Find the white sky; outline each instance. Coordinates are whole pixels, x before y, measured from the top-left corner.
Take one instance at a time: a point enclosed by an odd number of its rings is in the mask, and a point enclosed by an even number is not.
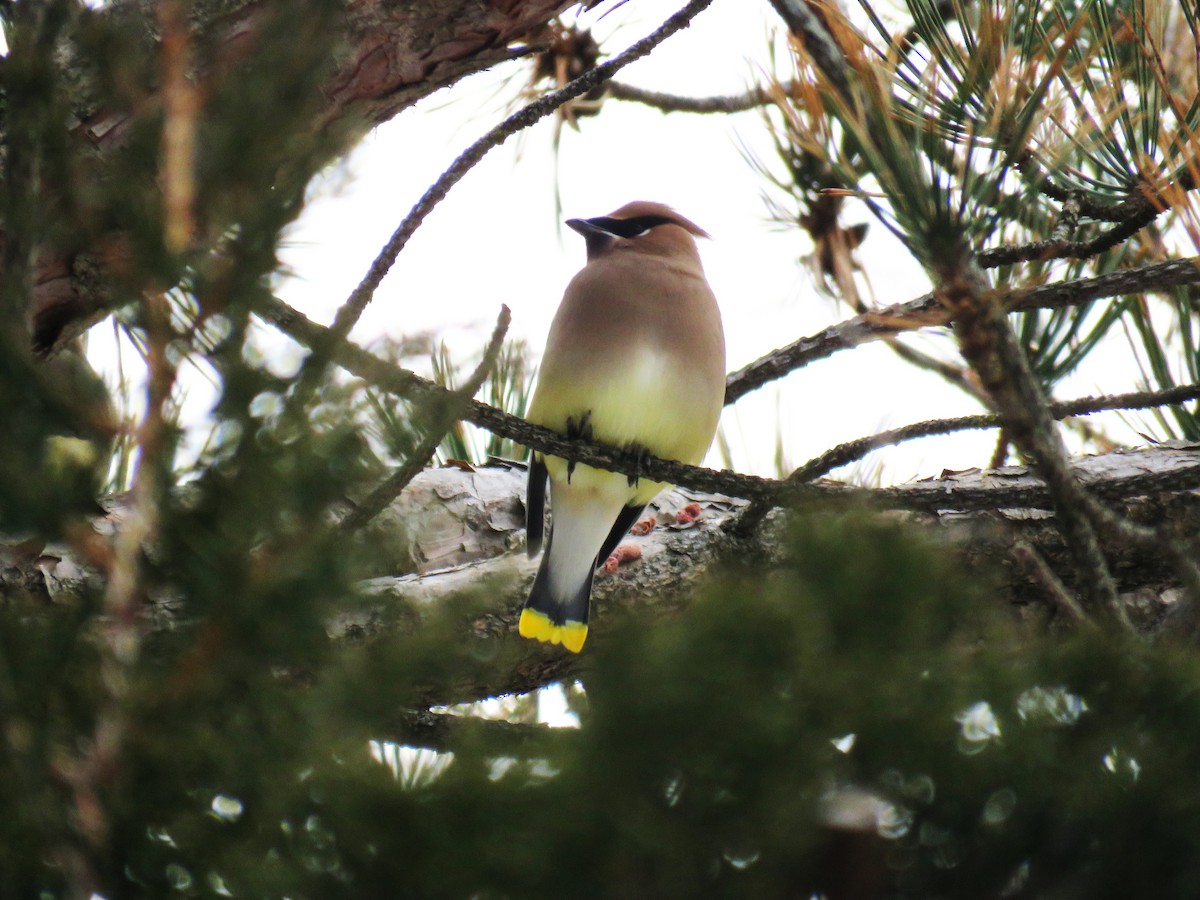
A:
[[[665,115],[641,106],[609,100],[599,117],[582,119],[580,133],[564,128],[557,164],[552,149],[554,122],[549,118],[490,153],[431,214],[405,250],[353,334],[361,343],[433,330],[446,338],[460,363],[473,365],[503,302],[514,312],[510,336],[526,338],[539,351],[564,285],[584,260],[583,242],[569,230],[556,231],[554,196],[556,176],[565,217],[602,215],[635,198],[667,202],[710,232],[714,239],[701,247],[709,278],[723,309],[730,370],[850,315],[819,294],[798,258],[812,250],[805,235],[769,223],[762,180],[745,160],[743,147],[774,164],[774,152],[757,112],[728,116]],[[373,257],[421,194],[465,147],[517,105],[514,98],[527,79],[528,63],[515,62],[465,80],[406,111],[370,135],[347,160],[313,183],[313,200],[289,232],[284,259],[293,274],[278,286],[280,297],[326,324],[362,276]],[[788,460],[793,466],[839,442],[908,422],[979,411],[973,402],[934,376],[916,371],[878,344],[836,354],[737,402],[722,418],[738,470],[774,475],[777,428]],[[717,0],[693,25],[617,76],[638,86],[694,96],[740,92],[762,75],[776,22],[767,2]],[[991,433],[971,433],[893,447],[879,457],[887,483],[986,463],[995,439]],[[927,290],[928,281],[899,245],[876,224],[861,250],[880,304],[909,300]],[[612,55],[648,32],[680,6],[682,0],[637,0],[598,20],[606,6],[582,16]],[[201,424],[212,394],[198,379],[189,397],[187,419]],[[267,334],[265,341],[283,369],[299,359],[283,338]],[[1098,390],[1084,375],[1063,398]],[[95,356],[109,358],[104,329],[98,329]],[[1109,391],[1132,389],[1131,377],[1102,386]]]

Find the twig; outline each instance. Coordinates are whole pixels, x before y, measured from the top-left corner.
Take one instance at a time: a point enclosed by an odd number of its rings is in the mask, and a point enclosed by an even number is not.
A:
[[[1169,186],[1159,188],[1143,182],[1133,186],[1125,200],[1115,204],[1105,204],[1089,201],[1081,191],[1066,191],[1052,187],[1048,178],[1044,178],[1041,188],[1046,195],[1064,202],[1064,214],[1073,229],[1080,216],[1112,223],[1112,227],[1088,241],[1073,242],[1065,239],[1058,227],[1050,240],[1000,247],[978,253],[978,263],[988,268],[1022,261],[1064,258],[1081,259],[1096,255],[1117,245],[1151,223],[1196,186],[1194,174],[1188,169]],[[1031,166],[1018,163],[1017,168],[1025,174]]]
[[[166,298],[162,294],[149,296],[144,302],[147,335],[146,350],[148,372],[146,410],[137,433],[139,457],[132,485],[130,510],[114,544],[103,602],[104,620],[101,632],[100,674],[105,693],[97,709],[92,735],[79,756],[63,756],[55,761],[54,773],[69,786],[74,796],[77,827],[92,848],[104,848],[109,835],[103,799],[106,777],[119,767],[119,758],[126,738],[131,670],[140,656],[143,623],[141,615],[140,559],[144,548],[157,533],[162,487],[162,467],[169,427],[164,414],[177,373],[166,351],[171,338]]]
[[[1073,623],[1094,626],[1094,623],[1069,590],[1038,551],[1029,542],[1021,540],[1012,547],[1012,555],[1028,574],[1044,591],[1058,610],[1066,615]]]
[[[773,352],[728,375],[725,403],[732,403],[748,393],[799,368],[840,351],[902,332],[951,324],[951,314],[939,305],[933,294],[927,294],[912,301],[887,307],[843,321]],[[1095,277],[1057,283],[1012,293],[1007,308],[1009,312],[1036,309],[1050,309],[1083,304],[1098,299],[1129,294],[1142,294],[1177,286],[1200,284],[1200,256],[1130,268]]]
[[[459,389],[429,404],[427,434],[402,466],[371,492],[339,525],[344,532],[351,532],[362,527],[391,504],[418,473],[427,466],[447,432],[462,416],[466,405],[475,395],[494,368],[511,320],[511,310],[503,304],[496,325],[481,361],[465,384]]]
[[[978,256],[979,264],[987,269],[1031,260],[1042,261],[1053,259],[1086,259],[1108,250],[1127,239],[1153,221],[1165,208],[1147,204],[1141,211],[1087,241],[1072,241],[1057,239],[1038,241],[1017,245],[999,247],[981,251]]]
[[[1010,441],[1006,430],[1002,426],[997,435],[995,445],[988,463],[989,468],[998,468],[1002,466],[1007,459],[1010,447]]]
[[[159,179],[163,200],[163,240],[169,252],[181,253],[191,246],[196,231],[195,208],[197,184],[195,170],[198,113],[200,108],[200,91],[192,79],[187,11],[181,0],[162,0],[156,5],[157,25],[160,35],[160,70],[163,116]]]
[[[866,315],[872,312],[870,305],[863,299],[854,278],[854,268],[850,246],[842,230],[833,227],[827,239],[819,236],[819,220],[823,218],[816,208],[833,199],[826,195],[817,200],[812,212],[802,218],[802,223],[806,219],[811,223],[805,226],[816,243],[826,245],[820,267],[828,273],[833,285],[830,289],[858,315]],[[933,355],[917,349],[892,336],[884,336],[880,339],[898,358],[915,367],[934,373],[984,405],[988,402],[969,370],[962,365],[939,359]],[[832,185],[837,183],[832,172],[827,169],[822,174],[822,179]],[[841,200],[834,200],[826,209],[836,210]]]
[[[851,100],[852,69],[847,63],[841,50],[830,33],[821,15],[808,0],[771,0],[772,5],[794,36],[804,41],[805,50],[826,79],[830,82],[846,101]]]
[[[776,85],[752,87],[743,94],[706,97],[689,97],[648,90],[621,82],[610,82],[606,88],[608,96],[624,101],[640,103],[665,113],[682,112],[701,114],[743,112],[773,103],[780,96],[790,96],[796,88],[796,82],[790,81]]]
[[[966,430],[1001,427],[1003,423],[995,414],[977,414],[962,417],[934,419],[899,427],[837,445],[800,466],[789,475],[789,480],[810,481],[860,458],[877,449],[915,439]],[[1156,391],[1143,391],[1097,397],[1088,397],[1049,404],[1051,415],[1057,420],[1104,411],[1123,409],[1139,409],[1172,405],[1200,398],[1200,384],[1190,384]]]
[[[328,337],[313,349],[300,374],[297,395],[304,396],[323,370],[334,347],[349,334],[408,241],[427,216],[459,181],[489,152],[513,135],[552,113],[566,102],[591,90],[628,64],[646,55],[666,38],[688,26],[693,18],[713,0],[692,0],[684,8],[671,16],[656,30],[632,45],[616,57],[589,70],[560,89],[547,94],[513,114],[487,132],[459,156],[426,191],[397,228],[378,254],[361,281],[338,310]]]

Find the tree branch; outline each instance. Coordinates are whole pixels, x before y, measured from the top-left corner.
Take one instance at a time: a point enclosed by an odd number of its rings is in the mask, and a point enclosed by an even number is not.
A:
[[[914,439],[965,430],[1002,427],[1001,417],[991,414],[979,414],[962,417],[935,419],[895,428],[841,444],[826,451],[797,468],[789,476],[789,480],[810,481],[860,458],[877,449]],[[1162,407],[1200,398],[1200,383],[1153,391],[1143,391],[1097,397],[1088,397],[1049,404],[1051,415],[1057,420],[1111,410]]]
[[[443,402],[429,404],[427,433],[421,442],[411,453],[405,463],[375,489],[351,512],[340,523],[341,530],[351,532],[364,526],[387,507],[429,463],[448,430],[461,418],[466,405],[479,390],[494,368],[511,320],[511,310],[503,304],[496,326],[479,364],[463,386],[454,392]]]
[[[852,68],[848,65],[840,47],[830,33],[818,4],[803,0],[771,0],[772,5],[794,37],[803,40],[805,49],[823,75],[841,95],[843,100],[848,101],[852,98],[851,86],[854,75]]]
[[[938,273],[937,295],[953,315],[955,332],[962,355],[971,365],[1003,421],[1005,432],[1045,482],[1086,596],[1096,609],[1107,609],[1117,622],[1129,629],[1130,621],[1100,546],[1096,505],[1076,478],[1064,444],[1051,416],[1045,395],[1012,328],[1003,301],[988,286],[981,271],[969,257],[956,265],[952,261]]]
[[[564,0],[512,0],[484,3],[477,0],[408,0],[402,3],[355,0],[338,21],[340,44],[318,98],[311,127],[331,157],[345,152],[365,134],[428,95],[469,75],[530,52],[540,28],[573,4]],[[80,334],[127,296],[109,288],[111,273],[125,271],[120,235],[99,235],[90,248],[41,246],[38,250],[32,313],[35,345],[42,351],[51,351]],[[268,0],[231,0],[219,3],[190,5],[189,27],[212,47],[213,69],[233,72],[258,52],[261,33],[272,22],[278,5]],[[81,91],[73,108],[79,121],[63,139],[75,142],[89,161],[85,169],[93,172],[93,161],[107,161],[134,131],[139,117],[162,106],[161,97],[153,94],[109,108],[89,92],[87,78],[80,78]],[[134,12],[121,4],[90,10],[97,17]],[[21,236],[8,234],[8,247]],[[90,260],[81,264],[80,249]],[[142,4],[148,15],[154,5]]]
[[[1035,547],[1027,541],[1022,540],[1015,543],[1012,552],[1014,558],[1025,570],[1031,579],[1039,586],[1054,605],[1057,610],[1073,623],[1094,627],[1094,623],[1069,590]]]
[[[776,102],[780,96],[790,96],[796,88],[796,82],[789,82],[766,86],[754,86],[743,94],[707,97],[691,97],[653,91],[621,82],[610,82],[607,86],[607,95],[619,100],[637,103],[654,108],[664,113],[681,112],[704,114],[718,113],[731,114],[750,110]]]
[[[432,532],[445,532],[445,521],[427,521],[420,512],[443,496],[478,495],[480,504],[487,497],[487,514],[462,510],[450,513],[476,525],[487,545],[474,564],[467,564],[455,546],[447,561],[455,566],[438,571],[436,558],[425,573],[372,580],[372,601],[355,600],[350,626],[370,631],[372,622],[392,623],[403,632],[419,630],[439,601],[485,583],[490,585],[486,610],[463,622],[467,673],[422,697],[432,703],[453,703],[509,692],[522,692],[586,671],[589,658],[519,642],[514,635],[517,618],[537,564],[511,548],[520,544],[522,480],[507,467],[484,467],[468,473],[454,468],[427,470],[401,500],[395,516]],[[1081,584],[1061,537],[1059,520],[1000,498],[1045,491],[1027,466],[1011,466],[995,471],[959,473],[896,487],[895,491],[925,494],[992,493],[988,513],[915,514],[908,520],[942,542],[949,553],[959,553],[969,570],[997,578],[998,595],[1007,603],[1047,606],[1056,617],[1076,618],[1064,599]],[[733,543],[726,527],[741,507],[716,497],[675,490],[658,496],[654,507],[672,509],[699,500],[704,514],[688,529],[657,528],[636,540],[643,554],[637,563],[597,576],[593,597],[597,623],[620,611],[646,617],[666,615],[687,604],[710,571],[720,572],[728,553],[757,559],[768,568],[791,550],[783,537],[786,518],[776,517]],[[1089,489],[1101,494],[1144,473],[1167,477],[1194,465],[1200,453],[1195,445],[1148,448],[1074,460],[1075,469]],[[1159,547],[1115,539],[1107,545],[1122,592],[1148,591],[1157,596],[1177,582]],[[1193,490],[1172,494],[1151,490],[1123,502],[1118,511],[1123,517],[1169,524],[1182,534],[1200,529],[1200,494]],[[1162,599],[1138,618],[1140,628],[1151,632],[1172,604]],[[1037,552],[1042,568],[1035,574],[1012,551],[1022,541]],[[506,491],[510,498],[499,515],[494,505]],[[1061,584],[1062,595],[1047,595],[1048,585]],[[604,628],[595,633],[599,649],[606,637]],[[478,649],[482,641],[493,641],[488,650]]]
[[[792,484],[784,481],[687,465],[584,440],[573,440],[478,401],[471,401],[463,416],[465,420],[534,449],[581,464],[694,489],[778,505],[873,504],[881,507],[926,510],[965,510],[1028,506],[1046,508],[1049,501],[1045,487],[1015,489],[1011,492],[967,489],[944,485],[928,489],[866,489],[833,484]],[[335,349],[334,362],[383,390],[411,399],[446,398],[451,392],[345,340]],[[1200,459],[1193,464],[1169,472],[1132,476],[1117,483],[1091,486],[1098,496],[1125,497],[1152,490],[1182,490],[1200,484]],[[274,297],[259,301],[259,314],[306,347],[328,331]]]
[[[810,363],[841,351],[902,332],[951,324],[951,314],[938,303],[931,293],[911,301],[887,307],[846,320],[770,353],[728,376],[725,403],[730,404],[756,389]],[[1129,294],[1143,294],[1178,286],[1200,284],[1200,256],[1130,268],[1099,276],[1057,283],[1010,293],[1007,312],[1035,309],[1050,309],[1083,304],[1098,299]]]
[[[985,268],[992,268],[1030,260],[1043,261],[1053,259],[1085,259],[1099,254],[1119,244],[1152,222],[1167,207],[1157,207],[1147,202],[1142,209],[1091,239],[1086,241],[1073,241],[1055,238],[1016,245],[999,247],[981,251],[978,256],[978,263]]]
[[[335,640],[361,643],[385,635],[403,636],[423,629],[441,600],[487,585],[488,600],[461,620],[461,654],[442,670],[445,677],[408,703],[456,703],[509,692],[525,692],[586,670],[589,659],[516,639],[514,626],[537,564],[518,551],[523,525],[523,474],[510,463],[465,470],[453,466],[424,470],[388,513],[406,524],[411,545],[429,550],[419,574],[373,578],[329,614],[328,631]],[[1045,590],[1011,554],[1015,542],[1027,541],[1071,591],[1078,587],[1055,518],[1024,505],[1019,498],[1044,497],[1046,492],[1026,466],[1010,466],[1000,470],[955,473],[886,490],[890,493],[912,495],[920,500],[890,504],[898,508],[935,510],[965,496],[987,497],[986,514],[928,512],[909,515],[909,522],[930,532],[973,571],[997,577],[998,594],[1010,603],[1047,605]],[[786,517],[776,516],[738,541],[725,528],[743,505],[722,497],[676,489],[655,499],[660,526],[637,540],[643,553],[639,562],[597,576],[594,595],[599,623],[619,609],[646,616],[667,615],[687,604],[711,568],[719,572],[728,554],[759,559],[768,567],[791,547],[782,537]],[[1200,481],[1200,448],[1195,443],[1119,452],[1072,461],[1088,489],[1104,497],[1127,494],[1118,512],[1127,519],[1154,523],[1186,535],[1200,530],[1200,491],[1179,489],[1181,474],[1195,487]],[[95,594],[98,579],[73,546],[52,545],[25,567],[56,603]],[[1178,584],[1159,547],[1115,539],[1107,545],[1122,591],[1149,592],[1155,596]],[[687,528],[662,527],[668,512],[698,502],[704,513]],[[1139,618],[1140,628],[1151,631],[1171,604],[1162,599]],[[409,743],[424,743],[419,733],[405,733],[403,722],[377,736]],[[127,518],[118,510],[105,530],[120,529]],[[460,525],[453,540],[446,540],[452,521]],[[598,648],[606,637],[603,627],[595,635]],[[926,502],[948,496],[949,503]]]

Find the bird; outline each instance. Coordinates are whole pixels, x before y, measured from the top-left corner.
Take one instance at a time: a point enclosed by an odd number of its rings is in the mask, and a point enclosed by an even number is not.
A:
[[[585,239],[587,262],[569,283],[552,323],[526,419],[571,438],[585,438],[694,465],[702,462],[714,438],[725,395],[725,341],[719,306],[705,276],[695,238],[709,238],[703,229],[662,203],[635,200],[602,217],[567,220],[566,225]],[[518,624],[519,635],[580,652],[587,636],[592,579],[649,502],[667,485],[572,463],[534,451],[529,464],[526,501],[527,552],[534,558],[543,544],[546,489],[548,480],[552,520],[545,551]]]

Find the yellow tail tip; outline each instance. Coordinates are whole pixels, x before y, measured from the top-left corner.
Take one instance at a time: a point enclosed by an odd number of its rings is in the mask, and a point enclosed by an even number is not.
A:
[[[562,625],[557,625],[545,614],[531,608],[527,608],[522,611],[518,627],[519,634],[523,637],[553,644],[560,644],[572,652],[579,653],[586,639],[589,625],[580,622],[568,621]]]

